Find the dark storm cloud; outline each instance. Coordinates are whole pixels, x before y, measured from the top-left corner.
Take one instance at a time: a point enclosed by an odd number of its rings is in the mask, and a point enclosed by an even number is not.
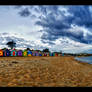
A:
[[[41,40],[44,44],[48,43],[50,45],[55,45],[55,43],[53,42],[42,39]]]
[[[71,23],[74,23],[81,26],[83,25],[87,27],[92,27],[92,18],[91,13],[89,9],[89,6],[70,6],[68,9],[69,12],[73,14],[73,16],[71,20],[70,19]]]
[[[39,25],[43,27],[43,34],[41,38],[44,43],[44,39],[45,40],[53,41],[61,37],[67,37],[71,39],[79,42],[89,44],[87,43],[92,43],[92,35],[88,33],[86,33],[86,39],[84,36],[84,31],[86,30],[78,30],[80,31],[77,35],[76,31],[74,32],[68,30],[72,28],[71,25],[74,24],[78,26],[82,27],[82,26],[86,28],[86,29],[91,29],[92,27],[92,16],[91,12],[89,8],[89,6],[85,6],[81,5],[83,6],[42,6],[34,7],[36,6],[31,7],[30,10],[34,8],[35,11],[39,13],[40,11],[42,14],[39,18],[40,20],[36,22],[36,25]],[[25,8],[22,12],[21,10],[22,13],[21,14],[20,12],[21,16],[26,16],[30,15],[30,12],[27,10],[30,8]],[[67,9],[67,11],[63,11],[63,9],[62,11],[63,7]],[[68,13],[70,14],[66,16],[65,14],[69,14]],[[92,32],[90,30],[88,31]]]
[[[44,17],[42,22],[42,20],[37,22],[36,24],[43,26],[43,28],[48,28],[48,30],[44,31],[48,33],[44,36],[44,35],[43,33],[42,39],[46,40],[46,39],[51,41],[57,39],[62,36],[65,36],[71,38],[73,40],[78,41],[82,43],[86,43],[87,44],[92,42],[92,39],[85,39],[84,34],[84,32],[80,30],[80,32],[77,36],[76,33],[76,31],[74,32],[69,31],[69,28],[71,28],[71,24],[74,24],[80,26],[86,26],[84,27],[88,28],[92,27],[92,20],[89,19],[92,19],[90,11],[88,6],[70,6],[68,7],[68,11],[71,15],[72,13],[72,16],[63,16],[63,19],[61,15],[61,19],[57,20],[57,17],[54,16],[54,13],[51,12],[51,14],[48,14],[44,20]],[[88,34],[87,33],[87,38],[92,38],[92,35]],[[64,15],[61,13],[63,12],[56,11],[57,13],[58,14]],[[58,16],[60,15],[56,15]]]
[[[31,14],[28,8],[26,8],[18,13],[20,14],[20,15],[24,17],[26,17],[30,15]]]

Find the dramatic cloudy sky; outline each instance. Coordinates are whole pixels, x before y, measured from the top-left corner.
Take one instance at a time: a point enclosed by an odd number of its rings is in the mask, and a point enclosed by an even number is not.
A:
[[[29,42],[30,43],[26,46],[34,49],[39,49],[48,48],[52,51],[60,51],[72,53],[78,53],[83,52],[92,53],[92,6],[83,6],[85,5],[79,6],[70,5],[72,6],[67,5],[63,6],[57,5],[47,5],[49,6],[43,5],[38,6],[36,5],[27,6],[20,5],[22,6],[0,6],[0,33],[2,36],[3,38],[6,34],[10,35],[7,37],[11,37],[12,40],[11,34],[12,35],[17,39],[22,39],[19,43],[22,43],[23,40],[24,42],[25,45],[25,42]],[[24,44],[19,44],[22,46]],[[24,41],[23,38],[24,39],[26,40]]]

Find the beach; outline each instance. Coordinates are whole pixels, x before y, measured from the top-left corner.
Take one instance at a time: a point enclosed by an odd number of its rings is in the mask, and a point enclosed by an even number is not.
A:
[[[34,56],[36,57],[0,57],[0,87],[91,87],[92,85],[92,65],[90,64],[85,63],[75,60],[73,56],[69,56],[53,57],[38,57]]]

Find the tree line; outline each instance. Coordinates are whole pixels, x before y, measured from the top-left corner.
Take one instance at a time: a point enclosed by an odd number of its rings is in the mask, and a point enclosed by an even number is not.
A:
[[[16,42],[14,42],[13,40],[8,42],[5,44],[9,46],[7,47],[10,47],[12,50],[15,46],[16,48]],[[43,52],[50,52],[48,48],[44,49],[43,48]],[[27,48],[27,50],[30,50],[30,48]]]

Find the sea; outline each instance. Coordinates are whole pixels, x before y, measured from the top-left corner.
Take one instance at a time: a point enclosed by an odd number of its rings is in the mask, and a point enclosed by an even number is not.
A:
[[[92,56],[87,56],[89,57],[75,57],[75,59],[82,62],[86,62],[87,63],[92,64]]]

